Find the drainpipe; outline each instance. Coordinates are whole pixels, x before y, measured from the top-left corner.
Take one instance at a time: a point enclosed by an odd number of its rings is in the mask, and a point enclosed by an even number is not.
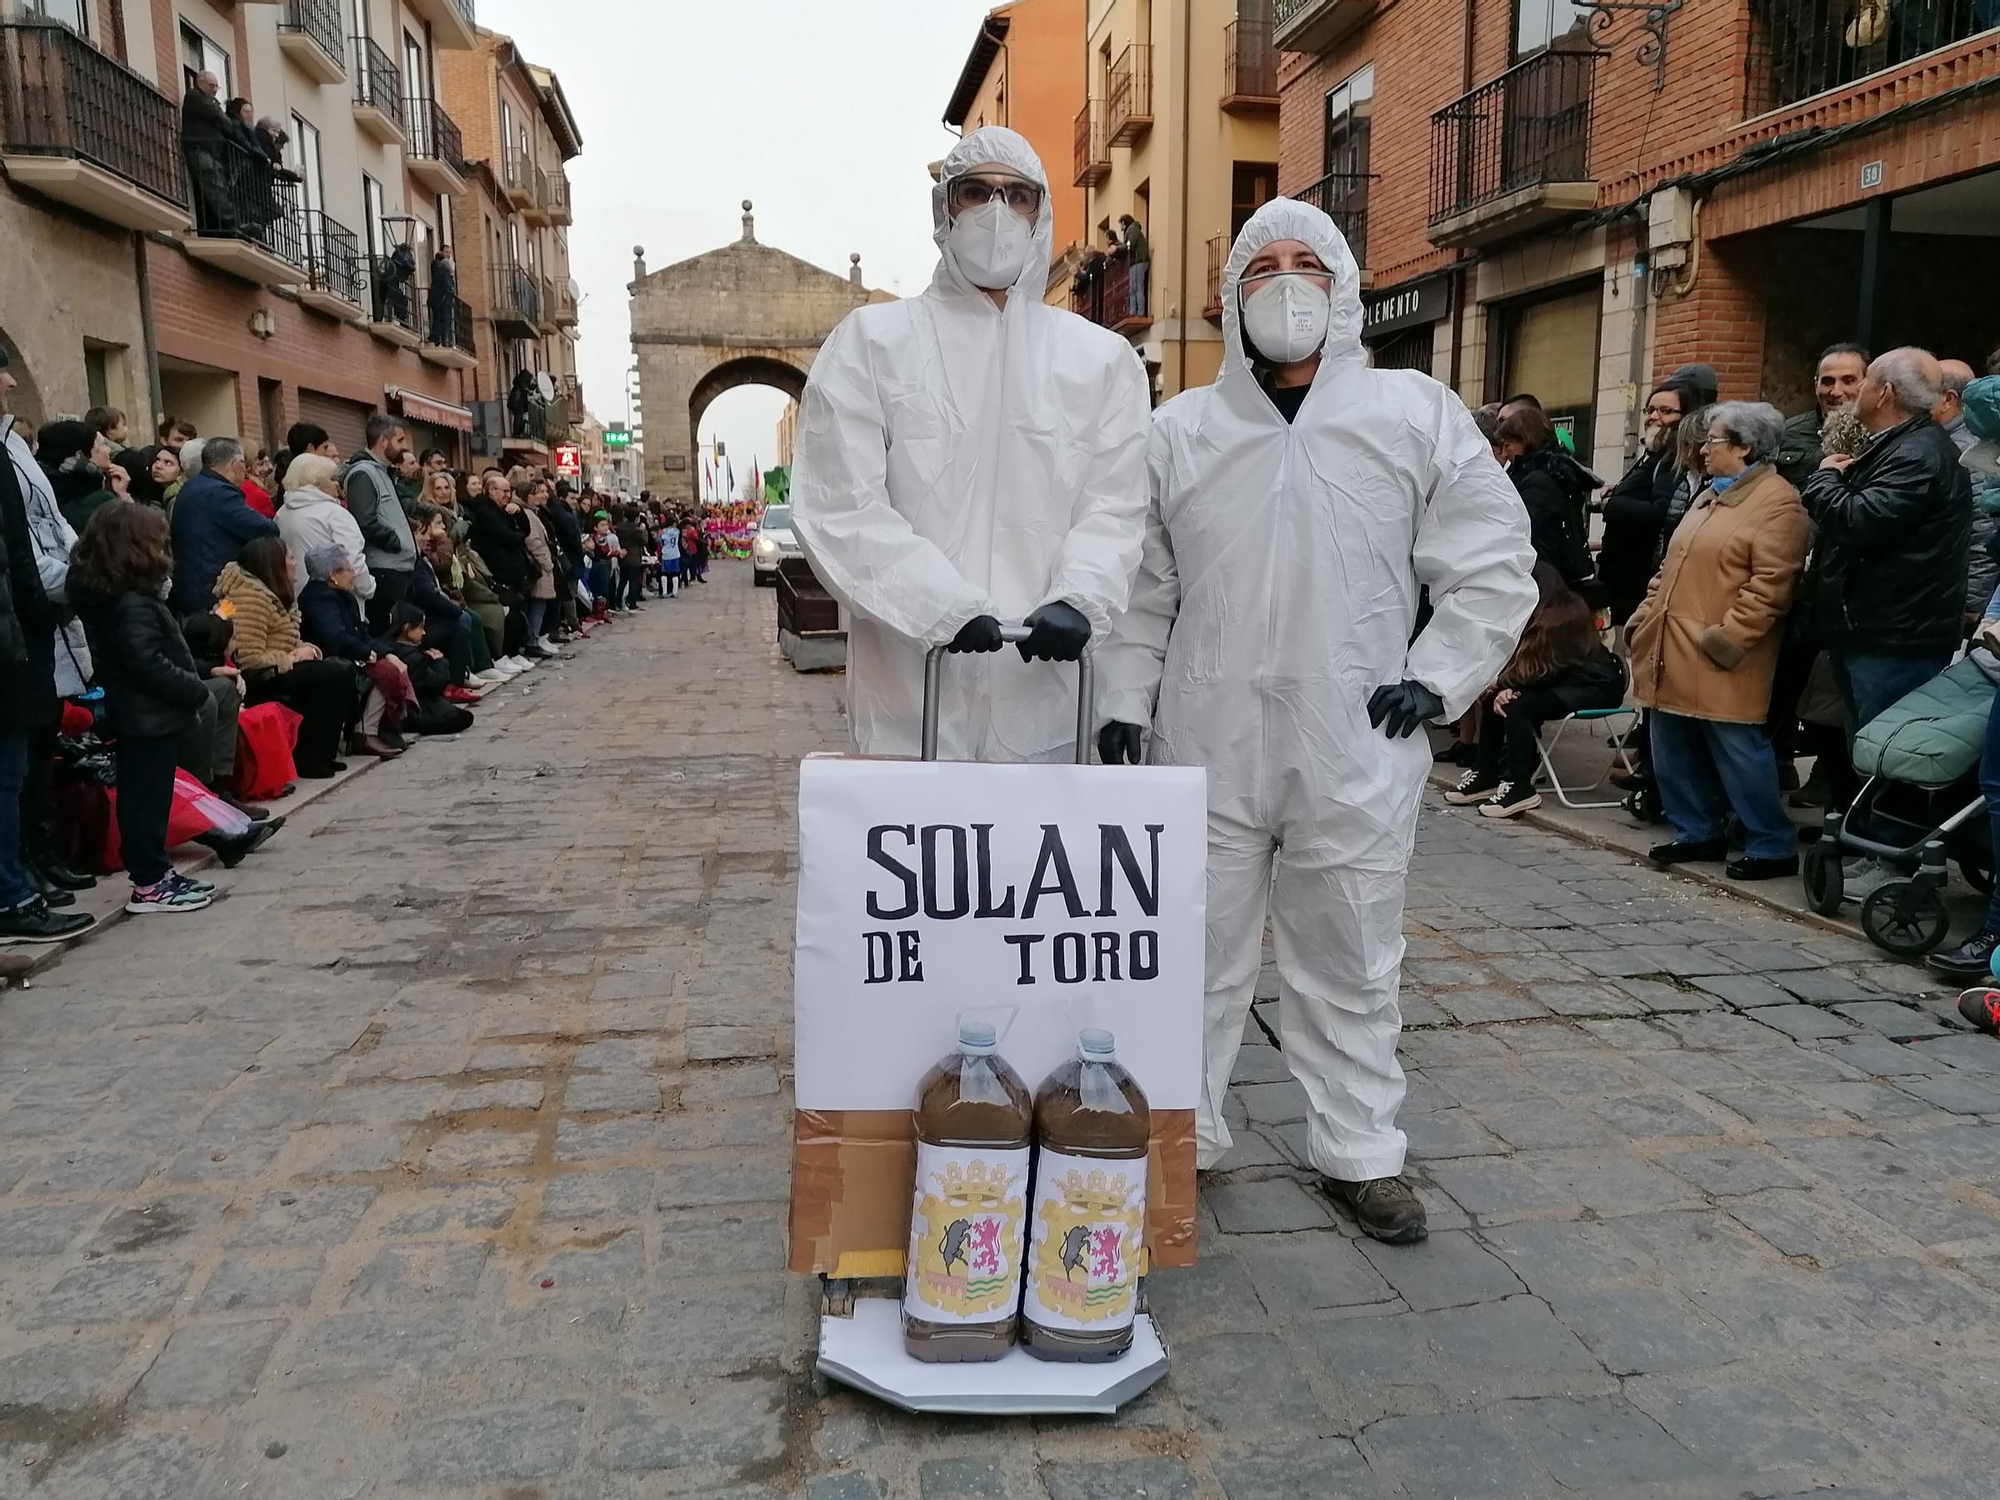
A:
[[[132,234],[143,346],[152,415],[150,425],[155,427],[165,414],[163,390],[155,330],[153,302],[145,233],[136,231]]]
[[[1472,284],[1471,269],[1472,255],[1461,248],[1453,267],[1453,333],[1449,375],[1449,384],[1454,393],[1460,393],[1463,370],[1465,311]],[[1462,39],[1461,97],[1471,92],[1474,85],[1474,51],[1476,40],[1476,16],[1477,0],[1465,0]]]
[[[1178,337],[1178,383],[1180,391],[1186,389],[1187,310],[1190,304],[1188,284],[1190,213],[1191,87],[1191,43],[1193,0],[1182,0],[1181,69],[1181,140],[1180,209],[1182,220],[1180,242],[1177,319]]]

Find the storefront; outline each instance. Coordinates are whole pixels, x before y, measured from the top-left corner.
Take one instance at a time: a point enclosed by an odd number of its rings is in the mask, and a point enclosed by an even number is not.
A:
[[[1437,323],[1449,315],[1451,306],[1451,278],[1448,272],[1420,278],[1391,288],[1363,294],[1363,341],[1369,350],[1371,366],[1384,369],[1411,369],[1433,374],[1433,356]]]
[[[1603,290],[1602,272],[1585,281],[1572,281],[1528,298],[1489,305],[1488,399],[1499,401],[1519,395],[1534,395],[1572,451],[1587,457],[1593,450],[1593,420],[1597,397],[1598,358]]]
[[[465,464],[465,435],[473,429],[473,414],[471,409],[391,386],[386,393],[388,412],[403,419],[413,447],[418,453],[434,447],[442,452],[455,468]]]
[[[302,387],[298,393],[299,420],[323,427],[342,455],[358,454],[365,446],[365,425],[373,410],[365,404]]]

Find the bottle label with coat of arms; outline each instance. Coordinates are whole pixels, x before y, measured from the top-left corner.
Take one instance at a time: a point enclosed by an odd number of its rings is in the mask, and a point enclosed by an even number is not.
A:
[[[1135,1317],[1137,1284],[1142,1264],[1146,1158],[1118,1161],[1072,1156],[1045,1148],[1039,1154],[1024,1316],[1043,1327],[1097,1333],[1130,1325]]]
[[[1013,1317],[1018,1305],[1031,1148],[970,1148],[937,1146],[919,1142],[904,1303],[908,1315],[933,1323],[988,1323]]]

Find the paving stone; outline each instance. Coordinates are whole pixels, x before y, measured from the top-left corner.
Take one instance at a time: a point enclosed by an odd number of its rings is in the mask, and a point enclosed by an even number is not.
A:
[[[1616,989],[1642,1010],[1658,1014],[1693,1013],[1717,1008],[1721,1003],[1717,998],[1693,987],[1692,983],[1669,983],[1647,978],[1623,978],[1613,981]]]
[[[785,1161],[724,1163],[679,1161],[668,1163],[659,1174],[655,1190],[658,1206],[668,1208],[788,1201],[789,1193],[789,1164]]]
[[[1984,1075],[2000,1074],[2000,1040],[1982,1035],[1960,1034],[1937,1040],[1923,1040],[1917,1045],[1928,1060],[1941,1060],[1953,1068]]]
[[[1957,1114],[2000,1114],[2000,1079],[1991,1084],[1963,1074],[1955,1074],[1948,1077],[1923,1076],[1897,1079],[1894,1086],[1922,1101]]]
[[[1845,1018],[1845,1010],[1837,1012],[1805,1004],[1768,1006],[1760,1009],[1754,1015],[1754,1020],[1800,1040],[1835,1038],[1853,1034],[1859,1026]]]
[[[1232,1333],[1176,1342],[1177,1394],[1197,1423],[1210,1431],[1236,1432],[1253,1423],[1259,1431],[1276,1433],[1318,1428],[1326,1422],[1304,1376],[1284,1343],[1272,1335]]]
[[[1283,1055],[1277,1048],[1267,1045],[1246,1045],[1239,1049],[1232,1073],[1232,1084],[1275,1083],[1289,1081],[1293,1076]],[[1409,998],[1407,992],[1403,998],[1406,1006]],[[1410,1023],[1406,1008],[1405,1023]]]
[[[1384,1246],[1365,1238],[1355,1242],[1358,1249],[1411,1308],[1421,1311],[1487,1301],[1521,1292],[1523,1285],[1507,1265],[1464,1232],[1433,1230],[1428,1239],[1416,1247]]]
[[[1836,1005],[1831,1012],[1895,1040],[1913,1039],[1947,1035],[1947,1029],[1925,1011],[1893,1001],[1875,999]]]
[[[132,1377],[113,1388],[113,1374],[128,1363],[138,1341],[136,1335],[56,1332],[48,1342],[27,1345],[0,1358],[0,1406],[20,1413],[33,1408],[73,1410],[123,1397]],[[9,1344],[19,1346],[18,1337]]]
[[[1277,1125],[1307,1118],[1309,1111],[1308,1099],[1303,1086],[1288,1077],[1283,1082],[1243,1085],[1232,1090],[1232,1097],[1241,1102],[1250,1122]]]
[[[307,1260],[275,1264],[262,1263],[241,1257],[226,1258],[209,1279],[196,1309],[204,1313],[241,1312],[305,1307],[321,1274],[323,1259],[315,1253]]]
[[[744,1376],[721,1387],[707,1383],[660,1401],[623,1399],[612,1404],[606,1419],[599,1458],[606,1468],[622,1471],[676,1469],[731,1471],[776,1460],[784,1449],[785,1382],[771,1375]]]
[[[444,1375],[459,1368],[456,1352],[463,1330],[463,1318],[457,1315],[422,1310],[387,1313],[365,1312],[328,1317],[308,1330],[294,1355],[273,1373],[291,1385],[312,1385],[351,1380],[377,1380]]]
[[[1392,1301],[1397,1295],[1351,1239],[1332,1231],[1313,1233],[1261,1236],[1243,1240],[1238,1257],[1257,1294],[1259,1314],[1267,1308],[1281,1316],[1296,1312],[1363,1306]],[[1172,1272],[1148,1283],[1156,1306],[1160,1290],[1190,1272]],[[1202,1296],[1188,1299],[1204,1307],[1241,1300],[1233,1295]],[[1209,1263],[1206,1255],[1193,1270]]]
[[[1254,1277],[1252,1253],[1267,1244],[1289,1245],[1296,1239],[1316,1248],[1324,1240],[1335,1253],[1347,1248],[1341,1237],[1330,1229],[1321,1233],[1295,1236],[1246,1237],[1210,1254],[1206,1249],[1192,1266],[1158,1270],[1148,1277],[1148,1297],[1153,1313],[1163,1328],[1171,1328],[1177,1338],[1264,1328],[1267,1307],[1259,1292],[1259,1280],[1269,1284],[1270,1277]],[[1287,1267],[1309,1257],[1295,1255],[1284,1260]],[[1341,1264],[1330,1254],[1325,1257],[1331,1264]]]
[[[1540,1299],[1523,1295],[1471,1306],[1447,1308],[1421,1315],[1425,1335],[1438,1347],[1449,1367],[1476,1375],[1492,1375],[1598,1369],[1598,1361]]]
[[[141,1410],[215,1405],[253,1396],[267,1358],[288,1325],[282,1318],[248,1322],[184,1326],[174,1331],[157,1359],[132,1394],[130,1403]]]
[[[264,1193],[247,1219],[229,1236],[228,1243],[236,1247],[314,1247],[342,1243],[349,1239],[380,1191],[372,1186],[323,1185],[281,1189]]]
[[[1567,1492],[1604,1491],[1606,1487],[1651,1484],[1685,1484],[1707,1469],[1726,1474],[1727,1469],[1702,1463],[1649,1416],[1621,1398],[1575,1399],[1557,1397],[1508,1403],[1496,1413],[1502,1424],[1535,1454]]]
[[[1770,1188],[1805,1187],[1805,1181],[1772,1156],[1752,1149],[1726,1149],[1722,1150],[1682,1152],[1658,1157],[1660,1166],[1686,1179],[1704,1192],[1717,1197],[1745,1195]]]
[[[885,1493],[878,1481],[870,1476],[855,1472],[816,1477],[808,1483],[805,1490],[806,1500],[881,1500]]]
[[[1179,1459],[1152,1458],[1103,1463],[1054,1462],[1043,1465],[1040,1476],[1051,1500],[1193,1500],[1197,1493],[1194,1475]],[[976,1493],[1002,1494],[998,1491]],[[923,1491],[927,1500],[930,1490]]]
[[[1860,1456],[1835,1413],[1826,1413],[1781,1391],[1757,1384],[1719,1388],[1644,1380],[1627,1383],[1626,1394],[1635,1406],[1653,1416],[1667,1432],[1697,1456],[1736,1476],[1794,1468],[1840,1468]]]
[[[1608,1216],[1687,1204],[1698,1197],[1682,1181],[1628,1152],[1604,1150],[1590,1151],[1573,1150],[1528,1153],[1516,1159],[1534,1178],[1567,1201],[1578,1203],[1592,1213]]]
[[[76,1267],[64,1273],[44,1299],[23,1309],[17,1318],[22,1327],[160,1319],[170,1314],[190,1276],[190,1267],[184,1263],[147,1260],[102,1261]]]
[[[1683,1297],[1654,1287],[1559,1291],[1551,1294],[1556,1314],[1613,1374],[1623,1376],[1717,1366],[1739,1357],[1742,1351],[1713,1320],[1697,1312]]]
[[[1484,1220],[1502,1221],[1526,1215],[1550,1214],[1573,1215],[1581,1207],[1573,1197],[1529,1171],[1524,1160],[1503,1158],[1437,1162],[1428,1167],[1429,1178],[1467,1212]]]
[[[1295,1500],[1308,1494],[1320,1500],[1371,1500],[1381,1492],[1368,1466],[1350,1439],[1331,1438],[1319,1441],[1227,1451],[1214,1456],[1210,1462],[1227,1500]]]
[[[1264,1234],[1324,1228],[1332,1222],[1333,1212],[1320,1194],[1309,1191],[1290,1178],[1238,1183],[1218,1183],[1208,1188],[1203,1195],[1224,1234]]]
[[[101,1218],[101,1209],[91,1205],[73,1206],[48,1205],[0,1209],[0,1257],[11,1259],[18,1257],[59,1254]]]
[[[1854,1205],[1827,1192],[1776,1189],[1730,1199],[1727,1206],[1730,1215],[1785,1256],[1809,1257],[1822,1266],[1830,1266],[1843,1259],[1875,1253],[1887,1243],[1882,1231]]]
[[[1479,1124],[1466,1110],[1452,1110],[1427,1115],[1405,1116],[1399,1120],[1406,1134],[1410,1155],[1416,1159],[1433,1160],[1500,1154],[1506,1150],[1506,1145]]]
[[[579,1443],[581,1402],[557,1402],[514,1405],[458,1412],[423,1423],[411,1434],[401,1478],[409,1484],[464,1485],[516,1479],[538,1479],[561,1473],[572,1464]]]
[[[1688,1296],[1703,1311],[1729,1329],[1731,1337],[1747,1347],[1803,1352],[1859,1336],[1864,1326],[1838,1295],[1830,1294],[1819,1274],[1788,1267],[1684,1288]]]
[[[1836,970],[1820,970],[1779,974],[1773,977],[1779,986],[1798,999],[1815,1004],[1832,1005],[1877,1000],[1881,996],[1872,987]]]
[[[1549,1009],[1524,996],[1503,990],[1476,988],[1443,991],[1436,996],[1437,1003],[1462,1025],[1517,1021],[1548,1016]]]
[[[1752,973],[1697,976],[1694,982],[1702,990],[1734,1005],[1746,1008],[1756,1008],[1794,1003],[1797,997],[1789,990],[1760,975]]]
[[[1604,1119],[1584,1109],[1549,1104],[1545,1107],[1526,1103],[1518,1105],[1484,1106],[1477,1109],[1476,1116],[1481,1125],[1517,1149],[1526,1150],[1589,1146],[1604,1141],[1609,1127]]]
[[[1511,1439],[1502,1420],[1493,1414],[1388,1417],[1365,1428],[1357,1441],[1372,1467],[1401,1477],[1414,1493],[1447,1496],[1509,1495],[1548,1495],[1555,1492],[1555,1481],[1534,1459]]]
[[[472,1297],[491,1250],[487,1244],[391,1246],[378,1251],[361,1269],[342,1302],[349,1309],[436,1305],[464,1302]]]
[[[1878,1330],[1950,1327],[1974,1316],[1990,1319],[1996,1307],[1991,1298],[1972,1292],[1948,1274],[1906,1256],[1855,1260],[1826,1272],[1826,1278],[1869,1326]]]
[[[1608,1097],[1597,1106],[1598,1113],[1625,1134],[1638,1138],[1687,1137],[1720,1134],[1719,1124],[1674,1098],[1659,1094],[1635,1094],[1624,1097]]]
[[[386,1194],[376,1207],[382,1234],[396,1238],[413,1238],[452,1234],[466,1230],[496,1229],[507,1223],[519,1204],[519,1187],[503,1182],[481,1182],[396,1191]]]
[[[1621,1280],[1649,1272],[1651,1261],[1632,1245],[1621,1239],[1610,1225],[1587,1223],[1520,1223],[1479,1230],[1479,1238],[1510,1265],[1531,1291],[1548,1298],[1565,1290],[1604,1280]]]

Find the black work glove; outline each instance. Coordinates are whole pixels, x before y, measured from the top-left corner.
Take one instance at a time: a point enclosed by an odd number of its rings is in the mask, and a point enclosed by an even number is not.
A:
[[[1079,659],[1091,633],[1089,621],[1074,607],[1062,601],[1052,601],[1037,608],[1023,622],[1031,631],[1030,637],[1017,644],[1023,660],[1042,660],[1073,662]]]
[[[1102,763],[1107,765],[1142,764],[1142,725],[1113,721],[1105,724],[1098,733],[1098,748]]]
[[[1424,723],[1442,714],[1444,705],[1438,696],[1420,683],[1408,680],[1378,688],[1369,698],[1368,711],[1371,725],[1380,728],[1387,737],[1408,737]]]
[[[947,651],[953,653],[986,652],[998,651],[1003,645],[1000,623],[994,616],[981,615],[973,618],[964,625],[947,647]]]

